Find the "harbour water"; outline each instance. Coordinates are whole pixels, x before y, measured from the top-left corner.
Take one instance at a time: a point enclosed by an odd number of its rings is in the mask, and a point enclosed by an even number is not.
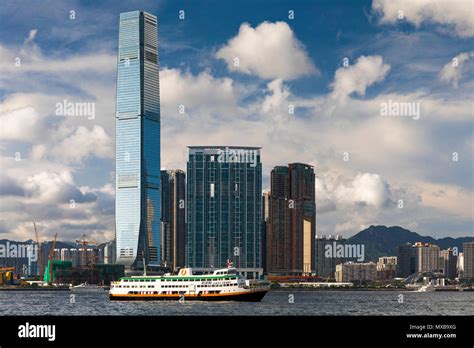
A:
[[[96,294],[86,294],[79,293],[73,294],[68,291],[51,292],[31,291],[0,291],[0,316],[11,315],[154,315],[270,315],[403,315],[474,315],[474,292],[440,292],[354,291],[279,290],[269,292],[261,302],[257,303],[235,302],[195,302],[143,301],[121,302],[109,301],[107,292]]]

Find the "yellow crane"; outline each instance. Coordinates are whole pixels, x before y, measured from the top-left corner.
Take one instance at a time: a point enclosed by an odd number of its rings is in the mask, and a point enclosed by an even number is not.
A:
[[[42,258],[41,245],[39,241],[39,239],[35,222],[33,222],[34,229],[37,243],[38,247],[39,261],[39,275],[41,280],[42,272],[42,262],[43,264]]]
[[[82,268],[86,268],[87,266],[86,258],[87,252],[86,248],[87,246],[92,244],[96,245],[100,244],[98,242],[90,238],[85,234],[83,234],[80,238],[76,240],[76,243],[81,244],[82,244],[82,259],[81,264],[82,262]],[[92,261],[94,257],[94,256],[93,255],[91,259],[91,263],[94,261]]]

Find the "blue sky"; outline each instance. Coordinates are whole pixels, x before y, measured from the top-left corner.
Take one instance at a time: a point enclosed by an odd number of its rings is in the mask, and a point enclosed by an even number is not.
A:
[[[314,165],[317,172],[318,234],[351,235],[372,224],[400,225],[426,235],[455,237],[473,235],[473,110],[472,105],[474,61],[472,11],[468,1],[440,1],[438,6],[415,1],[400,0],[345,1],[187,1],[5,1],[0,10],[0,114],[3,129],[0,135],[1,162],[0,201],[3,223],[0,227],[0,238],[26,239],[32,237],[31,221],[36,220],[46,234],[60,233],[64,239],[73,239],[85,232],[97,239],[111,239],[114,232],[114,126],[116,63],[119,13],[142,9],[158,16],[162,117],[162,166],[171,169],[185,167],[187,145],[220,144],[263,146],[264,188],[272,166],[304,161]],[[95,103],[96,117],[59,117],[54,114],[55,104],[64,100]],[[381,116],[381,105],[390,101],[397,103],[420,103],[421,118]],[[240,58],[240,67],[231,66],[234,57]],[[186,114],[179,114],[178,105],[186,105]],[[179,18],[179,10],[185,10],[185,20]],[[287,112],[290,105],[295,107],[294,115]],[[349,161],[342,160],[345,152],[349,153]],[[289,11],[294,11],[294,19],[288,19]],[[15,66],[15,58],[20,58],[21,66]],[[70,18],[70,10],[75,11],[75,19]],[[454,151],[459,159],[453,162]]]

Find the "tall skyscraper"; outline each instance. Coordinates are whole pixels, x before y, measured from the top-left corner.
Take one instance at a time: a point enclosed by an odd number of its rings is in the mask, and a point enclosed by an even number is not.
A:
[[[405,278],[409,276],[414,273],[415,273],[416,269],[415,256],[415,249],[413,245],[409,243],[408,244],[397,246],[397,276]]]
[[[187,238],[186,265],[193,267],[225,267],[228,260],[232,261],[237,268],[262,268],[261,234],[262,212],[262,171],[260,159],[260,148],[254,147],[190,146],[187,167]]]
[[[315,176],[313,167],[309,165],[300,163],[293,163],[288,166],[276,166],[271,173],[271,187],[269,207],[269,221],[266,241],[267,269],[268,273],[286,275],[294,275],[309,274],[315,271],[315,231],[316,217],[315,194]]]
[[[185,213],[185,173],[180,170],[161,170],[162,196],[162,250],[162,265],[173,270],[180,268],[185,266],[185,242],[186,236]]]
[[[148,13],[140,11],[135,11],[120,14],[118,60],[116,118],[116,223],[117,263],[133,269],[143,267],[142,262],[143,256],[149,265],[158,265],[161,258],[160,251],[161,240],[160,223],[161,212],[160,205],[160,108],[157,21],[156,17]]]
[[[466,242],[468,243],[463,243],[463,279],[465,279],[468,281],[473,281],[474,279],[474,242]]]

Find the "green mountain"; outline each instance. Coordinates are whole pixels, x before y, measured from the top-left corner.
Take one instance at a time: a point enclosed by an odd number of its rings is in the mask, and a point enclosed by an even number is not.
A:
[[[373,225],[366,229],[349,238],[345,244],[361,244],[365,245],[365,261],[377,261],[379,257],[386,256],[397,256],[396,250],[397,246],[402,244],[419,242],[430,243],[437,245],[443,250],[450,248],[457,247],[460,253],[463,249],[463,243],[468,242],[474,242],[474,237],[468,237],[454,238],[448,237],[437,239],[427,236],[422,236],[417,233],[398,226],[387,227],[383,225],[375,226]]]

